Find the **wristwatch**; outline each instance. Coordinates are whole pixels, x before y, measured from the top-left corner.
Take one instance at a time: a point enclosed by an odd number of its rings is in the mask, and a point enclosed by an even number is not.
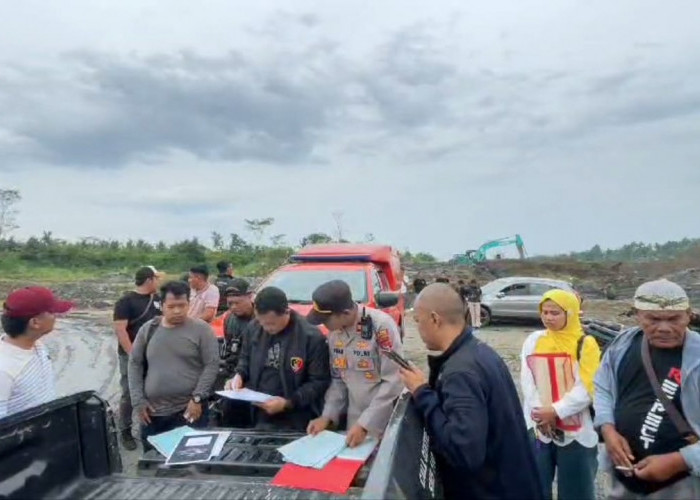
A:
[[[201,404],[202,399],[200,395],[195,395],[192,397],[192,401],[197,404]]]

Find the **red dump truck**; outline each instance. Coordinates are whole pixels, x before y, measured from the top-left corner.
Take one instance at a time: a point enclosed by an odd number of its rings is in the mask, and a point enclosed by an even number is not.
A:
[[[292,309],[306,316],[312,308],[311,296],[316,287],[327,281],[338,279],[347,282],[356,301],[368,307],[384,310],[395,320],[403,336],[405,301],[403,290],[403,272],[398,251],[390,246],[386,245],[352,244],[321,244],[304,247],[289,259],[289,263],[282,266],[272,273],[259,285],[258,290],[268,286],[275,286],[285,291]]]

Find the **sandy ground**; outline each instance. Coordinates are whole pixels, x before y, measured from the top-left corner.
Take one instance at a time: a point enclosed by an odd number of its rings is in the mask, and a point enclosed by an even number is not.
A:
[[[85,390],[94,390],[109,402],[114,411],[118,409],[119,389],[119,373],[116,350],[116,342],[111,330],[109,311],[79,311],[59,320],[55,331],[48,335],[45,340],[52,357],[57,378],[57,390],[61,396]],[[519,356],[522,343],[529,333],[540,327],[536,324],[514,326],[496,325],[482,329],[479,336],[484,341],[496,349],[506,362],[517,384],[520,369]],[[405,356],[426,370],[426,351],[409,312],[406,314],[406,335],[404,343]],[[599,319],[619,321],[618,313],[625,308],[624,304],[602,302],[590,304],[591,316]],[[135,466],[141,451],[129,452],[123,450],[122,455],[126,474],[136,474]],[[602,488],[602,478],[598,489]]]

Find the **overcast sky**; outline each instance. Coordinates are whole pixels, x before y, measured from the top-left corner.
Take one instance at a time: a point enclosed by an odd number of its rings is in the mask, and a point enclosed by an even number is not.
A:
[[[345,236],[356,240],[372,232],[378,241],[446,257],[496,238],[520,233],[531,255],[620,245],[632,241],[662,241],[700,234],[700,1],[663,2],[638,0],[594,1],[541,0],[461,1],[388,0],[373,2],[317,0],[271,1],[96,0],[24,1],[0,4],[0,187],[22,190],[19,238],[49,230],[63,238],[106,237],[173,241],[197,235],[208,242],[210,231],[245,233],[244,218],[275,217],[270,235],[283,232],[293,244],[310,231],[334,232],[333,211],[342,211]]]

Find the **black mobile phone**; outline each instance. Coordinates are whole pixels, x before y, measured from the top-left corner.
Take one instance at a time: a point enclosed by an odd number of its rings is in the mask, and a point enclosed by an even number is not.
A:
[[[386,350],[382,349],[381,352],[391,360],[395,363],[404,368],[409,370],[413,368],[412,367],[409,362],[399,355],[399,354],[392,350]]]

